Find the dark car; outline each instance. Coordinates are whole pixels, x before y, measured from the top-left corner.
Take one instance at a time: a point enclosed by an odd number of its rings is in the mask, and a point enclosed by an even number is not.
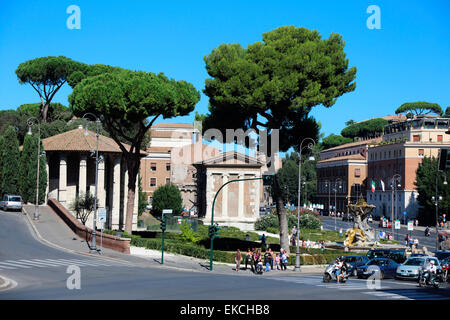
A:
[[[435,257],[440,261],[441,261],[449,257],[450,257],[450,251],[446,250],[439,250],[435,252]]]
[[[379,258],[386,258],[394,260],[395,262],[400,264],[404,262],[407,258],[405,249],[372,249],[367,253],[367,257],[370,259]]]
[[[367,278],[376,272],[368,268],[371,266],[377,266],[380,270],[380,279],[393,278],[395,277],[396,270],[399,265],[394,260],[386,258],[375,258],[370,260],[364,265],[357,268],[357,276],[359,279],[363,278]]]
[[[369,260],[370,259],[366,257],[368,256],[354,255],[350,255],[344,257],[346,263],[351,266],[348,270],[349,275],[356,276],[357,276],[357,269],[358,267],[366,264]]]
[[[353,215],[349,213],[345,213],[342,218],[342,221],[354,221],[354,217]]]

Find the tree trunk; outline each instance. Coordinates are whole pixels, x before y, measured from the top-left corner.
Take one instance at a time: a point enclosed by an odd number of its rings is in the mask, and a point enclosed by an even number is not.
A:
[[[133,215],[136,190],[136,181],[140,163],[140,159],[138,155],[137,160],[137,165],[134,155],[126,155],[126,157],[130,157],[132,159],[126,159],[128,170],[128,182],[127,205],[126,210],[125,231],[131,234],[132,232]]]
[[[288,222],[287,219],[282,196],[276,175],[274,175],[273,187],[272,190],[273,190],[272,195],[276,204],[277,213],[279,221],[280,243],[281,248],[285,249],[288,254],[290,254],[290,250],[289,245],[290,245],[289,238]]]
[[[48,113],[49,105],[48,103],[47,103],[43,105],[41,112],[42,120],[43,122],[47,122]]]

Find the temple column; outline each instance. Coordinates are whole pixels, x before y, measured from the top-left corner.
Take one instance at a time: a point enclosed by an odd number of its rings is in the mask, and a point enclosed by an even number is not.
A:
[[[62,154],[60,155],[59,166],[59,178],[58,197],[58,201],[65,206],[66,206],[66,201],[67,181],[67,158],[66,154]]]
[[[106,159],[103,159],[103,161],[99,161],[98,166],[98,186],[97,195],[99,203],[98,206],[100,208],[105,208],[106,201],[105,182],[105,163]]]
[[[120,171],[121,157],[114,158],[113,166],[113,170],[112,193],[113,194],[112,201],[111,215],[112,223],[112,229],[119,229],[120,209],[120,187],[121,183],[120,178]]]
[[[244,218],[244,182],[246,181],[239,181],[238,184],[238,218]],[[244,178],[244,174],[243,173],[239,173],[238,179],[242,179]]]
[[[79,194],[81,197],[81,194],[85,194],[87,190],[87,155],[80,155],[79,174]]]

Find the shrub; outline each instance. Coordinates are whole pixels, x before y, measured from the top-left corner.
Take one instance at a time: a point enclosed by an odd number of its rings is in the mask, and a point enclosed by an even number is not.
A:
[[[270,232],[272,233],[275,229],[279,230],[279,223],[277,215],[270,214],[262,217],[258,219],[255,223],[255,229]],[[321,220],[315,214],[308,210],[304,210],[306,211],[301,212],[299,220],[300,224],[300,228],[313,229],[320,229],[321,224]],[[290,229],[297,225],[297,215],[291,214],[286,215],[288,222],[288,228]],[[270,228],[271,232],[267,229]]]
[[[185,221],[184,220],[180,228],[181,234],[178,234],[178,238],[183,242],[191,243],[195,243],[199,241],[200,240],[200,236],[192,229],[191,225],[190,225]]]
[[[320,229],[321,224],[321,220],[315,216],[311,214],[304,214],[300,216],[299,221],[300,228],[311,229]]]

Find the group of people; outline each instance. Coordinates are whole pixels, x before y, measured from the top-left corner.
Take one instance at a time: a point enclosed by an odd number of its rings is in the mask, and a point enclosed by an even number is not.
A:
[[[411,249],[414,245],[415,248],[418,248],[419,242],[420,241],[416,238],[411,237],[409,234],[406,234],[405,239],[405,245],[410,247]]]
[[[280,253],[273,252],[271,248],[266,249],[264,253],[259,249],[251,248],[253,249],[248,248],[247,252],[246,252],[244,258],[241,252],[238,248],[235,255],[236,269],[237,273],[240,269],[240,265],[242,260],[244,261],[246,271],[249,265],[253,273],[262,273],[263,271],[267,272],[276,268],[276,270],[287,270],[289,255],[283,248],[280,249]]]

